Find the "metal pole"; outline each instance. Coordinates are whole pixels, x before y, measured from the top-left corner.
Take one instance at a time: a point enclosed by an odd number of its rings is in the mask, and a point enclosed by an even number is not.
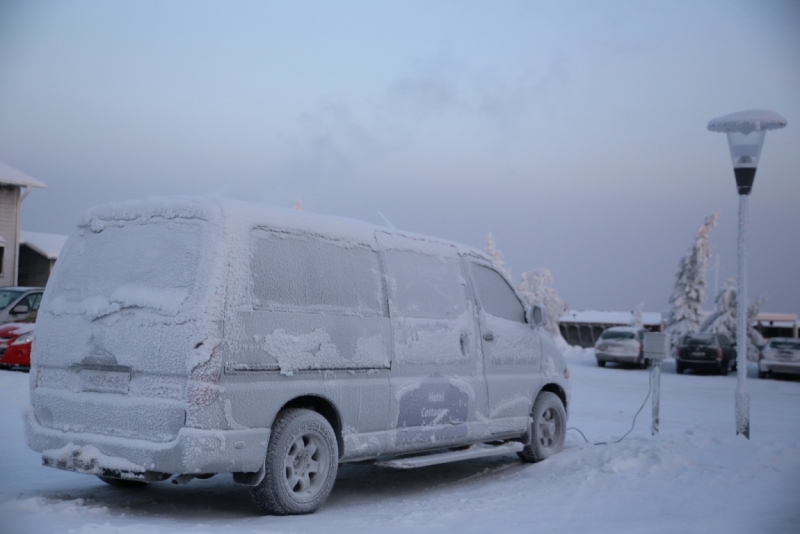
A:
[[[745,194],[740,194],[738,218],[738,269],[737,292],[737,386],[735,396],[736,418],[736,435],[742,434],[749,439],[750,435],[750,396],[746,385],[747,371],[747,304],[746,281],[746,249],[745,242],[748,199],[749,195]]]
[[[651,365],[652,397],[652,422],[651,433],[654,437],[658,433],[660,421],[659,419],[660,399],[660,382],[661,360],[651,360]]]

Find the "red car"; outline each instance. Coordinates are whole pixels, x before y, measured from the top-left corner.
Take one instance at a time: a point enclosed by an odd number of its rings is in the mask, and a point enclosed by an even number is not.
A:
[[[33,335],[34,323],[11,323],[0,326],[0,367],[7,368],[17,368],[30,369],[30,364],[31,349],[34,333]]]

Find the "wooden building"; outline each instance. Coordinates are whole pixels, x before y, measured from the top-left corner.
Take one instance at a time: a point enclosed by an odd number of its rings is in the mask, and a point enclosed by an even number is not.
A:
[[[32,188],[45,188],[45,184],[27,175],[0,162],[0,287],[18,285],[18,255],[20,235],[20,212],[21,204]]]

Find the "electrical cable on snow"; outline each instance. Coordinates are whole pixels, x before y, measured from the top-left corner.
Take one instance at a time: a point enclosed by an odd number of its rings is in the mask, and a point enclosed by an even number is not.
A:
[[[636,419],[643,409],[652,392],[652,373],[648,373],[649,375],[649,386],[647,394],[642,404],[638,410],[633,417],[632,425],[630,429],[623,436],[618,439],[609,443],[615,444],[620,442],[632,432],[635,426]],[[586,437],[581,430],[576,427],[568,427],[567,431],[571,430],[575,430],[582,436],[586,443],[590,443]],[[610,442],[596,442],[592,445],[604,445]]]

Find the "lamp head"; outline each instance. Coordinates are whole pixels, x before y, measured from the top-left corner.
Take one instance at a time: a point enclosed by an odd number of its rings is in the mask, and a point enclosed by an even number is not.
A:
[[[727,136],[739,194],[750,194],[754,180],[765,136],[767,130],[782,128],[787,125],[787,121],[775,112],[763,110],[752,110],[732,114],[712,120],[708,124],[708,130],[718,132],[725,132]]]

